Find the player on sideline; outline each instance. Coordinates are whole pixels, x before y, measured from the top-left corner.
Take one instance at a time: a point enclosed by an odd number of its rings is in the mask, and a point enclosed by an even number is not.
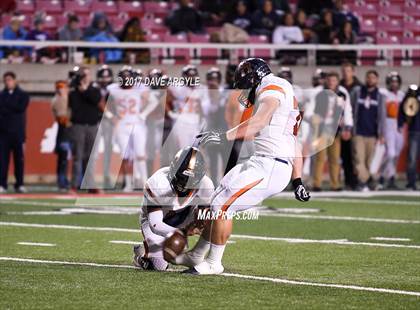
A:
[[[107,87],[109,94],[108,101],[110,110],[116,111],[117,126],[114,134],[120,150],[123,159],[122,164],[122,169],[124,174],[125,182],[124,192],[131,192],[133,189],[133,169],[134,175],[140,177],[143,182],[147,179],[146,152],[146,145],[147,129],[145,121],[146,117],[144,113],[145,108],[149,105],[151,100],[146,89],[137,86],[134,79],[135,74],[133,70],[130,66],[124,66],[118,73],[119,83],[113,83]]]
[[[202,231],[197,227],[199,222],[194,221],[199,207],[208,207],[214,190],[213,182],[205,174],[205,164],[203,156],[196,147],[186,147],[178,152],[169,167],[163,167],[157,171],[147,180],[144,193],[144,201],[140,218],[141,231],[144,239],[143,243],[144,249],[139,245],[134,247],[134,255],[133,264],[141,269],[163,271],[167,269],[168,263],[163,257],[163,243],[165,238],[173,234],[176,230],[180,230],[186,235],[198,234]]]
[[[188,266],[194,266],[186,272],[194,274],[219,274],[223,272],[222,258],[226,243],[232,231],[232,220],[228,218],[229,213],[243,211],[255,206],[265,199],[284,190],[292,178],[292,183],[295,190],[295,198],[301,201],[308,201],[310,197],[301,181],[302,159],[298,149],[296,137],[300,123],[301,117],[291,84],[284,79],[275,76],[265,62],[258,58],[249,58],[240,63],[235,73],[235,88],[243,89],[243,94],[248,93],[248,96],[240,96],[239,101],[247,107],[255,104],[256,112],[251,118],[235,127],[224,133],[206,132],[197,136],[200,140],[201,145],[212,144],[220,144],[234,139],[254,137],[255,149],[255,155],[245,162],[234,167],[223,179],[213,195],[211,206],[211,214],[218,214],[220,209],[225,213],[216,219],[208,222],[199,240],[193,249],[185,254],[176,257],[175,263]]]

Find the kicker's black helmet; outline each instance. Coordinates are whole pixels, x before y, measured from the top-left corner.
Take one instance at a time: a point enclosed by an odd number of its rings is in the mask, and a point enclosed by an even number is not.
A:
[[[171,185],[172,189],[176,191],[179,194],[185,194],[189,193],[192,189],[196,188],[204,176],[205,174],[205,161],[203,156],[198,148],[194,147],[185,147],[178,152],[173,160],[170,165],[170,169],[168,175],[168,179]]]
[[[267,64],[263,59],[259,58],[249,58],[242,61],[238,66],[235,72],[235,79],[234,88],[243,89],[250,89],[257,86],[261,82],[262,78],[271,73],[271,70]]]

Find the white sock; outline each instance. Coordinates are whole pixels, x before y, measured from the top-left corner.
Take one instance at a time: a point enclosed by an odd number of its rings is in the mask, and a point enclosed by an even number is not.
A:
[[[145,160],[134,160],[133,167],[134,178],[137,180],[141,179],[144,184],[147,179],[148,179],[147,170],[147,165]]]
[[[194,247],[191,251],[191,255],[195,257],[203,257],[206,255],[210,248],[210,242],[206,240],[202,237],[200,235],[200,238]]]
[[[128,188],[132,188],[132,184],[133,178],[131,174],[127,174],[123,177],[125,177],[125,187]]]
[[[212,243],[210,247],[209,255],[207,256],[206,260],[209,264],[216,265],[221,265],[222,263],[222,259],[223,255],[226,245],[217,245]]]

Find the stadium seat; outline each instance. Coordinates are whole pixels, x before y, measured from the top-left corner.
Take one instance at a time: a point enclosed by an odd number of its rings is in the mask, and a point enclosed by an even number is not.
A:
[[[361,32],[363,33],[372,34],[376,32],[376,21],[372,19],[363,19],[361,23]]]
[[[195,58],[199,58],[202,64],[215,64],[217,59],[219,58],[219,50],[216,48],[199,48],[194,50],[195,55]],[[206,34],[202,35],[203,34],[190,34],[189,37],[189,41],[192,43],[208,43],[210,38],[210,35]]]
[[[414,19],[413,17],[409,17],[409,19],[407,19],[404,21],[404,25],[403,29],[406,31],[410,31],[420,33],[420,20],[418,19]]]
[[[118,32],[118,31],[122,30],[122,29],[129,18],[127,13],[123,12],[125,13],[121,13],[117,16],[110,16],[109,19],[110,23],[112,26],[113,30]]]
[[[169,48],[164,52],[165,58],[176,59],[174,60],[178,63],[183,63],[188,62],[190,57],[190,53],[189,49],[185,48]],[[187,43],[188,41],[187,36],[182,34],[177,35],[165,34],[163,37],[163,41],[167,43]]]
[[[403,9],[401,5],[399,4],[391,4],[388,2],[383,2],[388,4],[382,4],[380,7],[380,12],[383,14],[391,16],[403,16]]]
[[[143,29],[147,32],[152,33],[164,34],[168,33],[168,29],[164,24],[162,19],[160,18],[149,17],[147,18],[143,18],[141,21],[141,25]]]
[[[57,28],[57,26],[56,17],[52,15],[46,15],[44,21],[44,27],[48,30],[56,30]]]
[[[158,2],[147,1],[143,3],[144,10],[146,14],[151,14],[155,17],[160,17],[162,18],[167,16],[171,9],[170,5],[166,2],[162,1]]]
[[[63,12],[63,8],[61,2],[57,0],[37,0],[36,3],[36,10],[38,11],[42,11],[48,13],[59,13]]]
[[[363,5],[361,6],[357,5],[353,5],[352,8],[353,12],[357,14],[358,16],[369,17],[373,17],[377,16],[379,10],[378,9],[378,5],[376,4],[371,3],[369,4]]]
[[[381,31],[390,32],[402,32],[402,26],[400,21],[396,19],[390,19],[386,20],[382,19],[378,19],[376,26],[378,30],[380,29]]]
[[[108,16],[111,14],[117,14],[117,7],[114,1],[105,1],[93,0],[91,6],[91,11],[94,12],[102,12],[108,15]]]
[[[381,31],[381,32],[378,33],[376,37],[376,43],[379,44],[399,44],[400,42],[399,38],[398,37],[394,35],[390,35],[386,32]]]
[[[90,13],[90,2],[82,0],[78,0],[74,1],[70,0],[66,0],[65,2],[64,0],[64,9],[66,12],[81,13]]]
[[[32,14],[35,10],[35,6],[33,1],[31,0],[25,0],[23,1],[17,1],[17,6],[16,8],[18,12],[28,14]]]
[[[270,49],[251,49],[251,55],[255,57],[263,58],[264,59],[268,59],[272,58],[271,51]],[[258,35],[260,36],[251,36],[250,35],[248,43],[260,44],[264,44],[268,43],[268,39],[267,36],[263,35]]]
[[[405,31],[403,36],[402,39],[402,43],[405,44],[420,44],[420,35],[414,35],[414,33],[410,31]]]
[[[124,12],[129,14],[129,16],[142,16],[143,12],[143,8],[140,1],[128,1],[130,2],[124,1],[118,1],[118,11],[120,12]]]

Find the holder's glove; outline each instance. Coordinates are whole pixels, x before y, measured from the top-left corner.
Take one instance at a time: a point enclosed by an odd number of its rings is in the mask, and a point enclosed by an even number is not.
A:
[[[296,199],[302,202],[306,202],[309,201],[310,197],[311,197],[309,193],[303,184],[301,178],[297,178],[293,180],[292,183],[294,189],[295,197]]]

